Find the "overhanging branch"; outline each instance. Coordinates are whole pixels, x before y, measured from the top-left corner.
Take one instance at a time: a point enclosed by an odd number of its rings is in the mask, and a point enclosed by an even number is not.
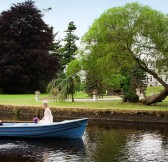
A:
[[[139,68],[152,75],[158,82],[162,84],[163,87],[164,85],[165,89],[167,89],[168,91],[168,84],[167,84],[153,71],[148,68],[146,64],[136,57],[134,55],[130,49],[128,47],[129,52],[130,52],[132,57],[136,62],[139,66]]]

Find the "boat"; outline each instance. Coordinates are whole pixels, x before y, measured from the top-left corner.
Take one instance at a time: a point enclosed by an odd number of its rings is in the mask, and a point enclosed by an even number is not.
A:
[[[51,124],[44,124],[26,123],[4,123],[2,124],[4,125],[0,126],[0,137],[25,138],[74,138],[82,138],[83,135],[86,128],[88,119],[86,118],[81,118],[83,119],[66,120],[59,122],[55,122]]]

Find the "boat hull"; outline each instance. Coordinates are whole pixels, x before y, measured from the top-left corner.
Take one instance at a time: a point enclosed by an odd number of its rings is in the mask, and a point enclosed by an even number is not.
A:
[[[46,125],[30,123],[4,123],[3,126],[0,126],[0,137],[13,137],[18,138],[16,137],[23,138],[82,138],[83,135],[87,124],[87,118],[82,118],[84,119],[69,120],[58,122],[52,124]]]

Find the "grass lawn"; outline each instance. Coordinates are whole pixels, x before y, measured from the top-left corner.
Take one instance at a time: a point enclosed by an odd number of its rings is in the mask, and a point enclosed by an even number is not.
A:
[[[91,97],[87,95],[89,94],[87,94],[82,91],[78,92],[74,95],[74,98],[79,99],[86,99]]]
[[[146,91],[146,95],[149,96],[153,94],[155,94],[159,93],[164,89],[163,86],[155,86],[151,87],[148,87]]]
[[[69,102],[50,102],[49,105],[51,106],[63,108],[91,108],[110,109],[129,109],[134,110],[132,109],[139,110],[168,110],[168,98],[161,103],[157,103],[156,105],[150,106],[146,106],[139,103],[123,103],[123,102],[119,100],[109,101],[100,101],[92,102],[94,101],[88,102],[73,102],[75,103]],[[0,94],[0,104],[11,105],[28,105],[32,106],[35,105],[39,106],[42,105],[42,99],[44,99],[49,96],[47,95],[49,94],[40,94],[41,101],[36,102],[35,99],[35,95],[33,94],[26,94],[12,95],[8,95]],[[79,98],[85,94],[80,93]],[[85,97],[87,97],[86,95]]]
[[[40,103],[35,101],[35,95],[33,94],[9,94],[10,95],[6,94],[0,94],[0,104],[13,105],[40,105]],[[48,94],[40,94],[41,98],[44,98],[48,96]]]

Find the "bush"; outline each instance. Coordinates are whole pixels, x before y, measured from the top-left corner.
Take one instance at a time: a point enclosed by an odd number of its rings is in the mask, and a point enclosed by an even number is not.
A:
[[[134,102],[139,102],[139,96],[134,92],[129,92],[131,91],[127,92],[124,94],[124,96],[123,101],[126,102],[131,102],[136,103]]]

